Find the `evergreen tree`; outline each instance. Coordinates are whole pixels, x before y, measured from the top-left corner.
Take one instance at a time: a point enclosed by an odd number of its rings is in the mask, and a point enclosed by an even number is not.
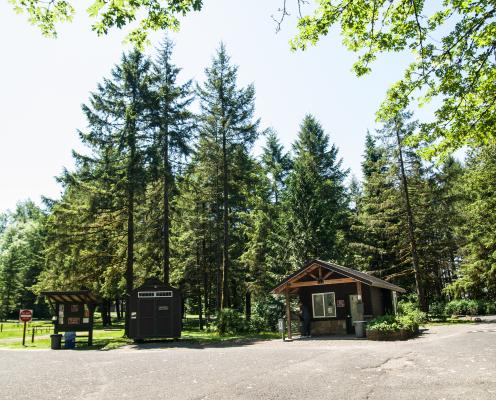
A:
[[[354,261],[359,268],[369,271],[382,278],[391,278],[403,272],[397,267],[403,263],[398,258],[399,237],[401,230],[401,199],[398,192],[396,163],[389,157],[386,148],[377,144],[377,139],[369,133],[366,135],[365,150],[362,163],[363,180],[361,193],[356,202],[356,212],[353,217],[350,236],[350,248],[354,256]]]
[[[129,294],[133,288],[135,279],[136,241],[140,226],[136,224],[137,205],[142,204],[147,180],[147,168],[150,162],[150,145],[152,137],[150,108],[153,104],[153,97],[150,92],[151,78],[151,62],[136,49],[122,56],[121,63],[115,66],[109,79],[105,79],[90,99],[89,105],[82,105],[88,122],[88,132],[80,132],[81,139],[91,152],[87,155],[76,154],[76,172],[64,174],[61,179],[65,186],[65,192],[61,201],[55,203],[50,223],[50,247],[48,252],[60,261],[47,270],[38,290],[58,282],[60,286],[76,285],[80,287],[86,283],[105,296],[118,296],[121,277],[125,277],[125,293]]]
[[[14,212],[4,214],[5,227],[0,234],[0,320],[9,317],[14,317],[16,312],[21,308],[32,308],[38,317],[47,316],[47,308],[42,304],[38,304],[36,296],[32,290],[32,286],[36,284],[44,265],[45,225],[46,214],[29,199],[27,202],[18,203]]]
[[[254,120],[254,112],[255,90],[253,85],[243,88],[238,88],[237,81],[237,67],[231,64],[224,45],[221,44],[214,58],[211,67],[206,69],[206,80],[203,85],[197,87],[197,92],[200,102],[201,112],[199,118],[199,132],[204,144],[210,147],[214,153],[218,153],[218,167],[222,193],[222,202],[219,207],[222,211],[222,277],[221,307],[230,307],[229,283],[230,265],[230,257],[229,252],[231,235],[229,229],[230,222],[231,194],[232,178],[233,172],[231,168],[234,154],[239,153],[245,153],[250,149],[258,135],[258,120]]]
[[[291,161],[288,154],[283,154],[283,147],[280,143],[276,133],[274,130],[269,130],[267,134],[266,144],[263,148],[263,151],[261,159],[264,169],[270,180],[273,201],[278,205],[280,198],[280,194],[284,189],[284,182],[291,166]]]
[[[404,210],[406,221],[406,230],[408,234],[408,240],[410,251],[411,262],[414,274],[416,290],[420,306],[423,311],[427,311],[427,298],[425,290],[425,284],[421,269],[419,255],[416,232],[416,224],[412,205],[407,167],[408,160],[419,165],[419,158],[414,159],[413,153],[409,154],[404,144],[405,139],[413,134],[417,126],[417,122],[409,122],[412,115],[410,112],[401,112],[389,120],[384,122],[384,126],[379,132],[384,141],[388,143],[396,160],[398,168],[399,186],[401,191]],[[410,160],[405,159],[410,155]]]
[[[302,122],[297,140],[293,146],[294,155],[293,168],[287,180],[287,190],[285,194],[285,205],[289,251],[291,263],[295,267],[312,258],[322,258],[328,260],[338,260],[343,257],[341,241],[348,200],[343,182],[348,172],[341,168],[342,160],[338,159],[338,149],[333,145],[329,146],[329,136],[325,134],[319,122],[312,115],[307,115]]]
[[[465,239],[462,249],[463,260],[458,272],[458,279],[449,286],[448,290],[457,297],[466,296],[496,301],[496,235],[496,218],[494,210],[496,209],[496,146],[487,146],[470,152],[467,161],[466,170],[461,179],[459,190],[463,193],[464,197],[460,204],[463,215],[462,223],[457,230]]]
[[[193,99],[190,88],[191,80],[182,85],[176,83],[180,69],[171,62],[173,43],[166,38],[158,52],[158,56],[154,64],[153,88],[154,102],[151,112],[152,126],[157,129],[155,135],[158,170],[161,177],[162,195],[162,265],[164,282],[169,283],[170,265],[170,203],[175,184],[175,170],[174,163],[190,153],[190,142],[192,138],[192,115],[188,108]]]

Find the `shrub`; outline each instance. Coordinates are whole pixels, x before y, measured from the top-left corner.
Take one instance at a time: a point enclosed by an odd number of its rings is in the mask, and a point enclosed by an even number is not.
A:
[[[427,314],[417,309],[414,309],[407,313],[400,315],[400,318],[410,321],[414,324],[418,326],[427,322]]]
[[[283,317],[285,314],[285,306],[283,301],[273,296],[266,296],[257,299],[253,307],[253,312],[252,319],[258,318],[263,320],[264,327],[263,330],[276,331],[278,323],[278,319]]]
[[[429,305],[429,314],[433,316],[437,316],[442,317],[446,316],[446,310],[445,312],[446,304],[447,303],[440,301],[436,301],[438,302],[434,302]]]
[[[392,315],[387,315],[378,317],[370,321],[367,325],[367,331],[378,331],[382,333],[386,333],[397,332],[401,330],[409,331],[413,333],[417,332],[419,325],[411,315],[396,316]]]
[[[408,320],[417,325],[417,326],[427,322],[427,314],[419,310],[417,303],[409,302],[402,302],[398,304],[398,317],[402,317],[406,321]]]
[[[445,312],[449,315],[459,315],[464,314],[464,310],[462,310],[461,304],[461,300],[453,300],[449,302],[448,302],[445,307]]]
[[[404,315],[415,311],[418,310],[418,303],[409,301],[400,301],[397,308],[398,314]]]
[[[479,309],[479,305],[477,301],[464,299],[457,300],[453,300],[446,304],[445,311],[448,315],[477,315]]]
[[[488,301],[487,303],[486,301],[486,309],[485,313],[488,315],[496,314],[496,302],[492,301]]]
[[[250,332],[257,333],[263,332],[268,330],[266,323],[264,319],[257,315],[252,315],[252,316],[249,322],[249,328]]]
[[[228,333],[234,334],[248,331],[248,325],[245,320],[243,314],[235,310],[229,308],[225,308],[218,312],[215,324],[215,328],[217,332],[221,335]]]
[[[397,317],[393,315],[383,315],[385,316],[380,316],[372,320],[367,323],[367,330],[374,330],[382,332],[399,331],[401,328],[401,324]]]
[[[367,330],[374,331],[379,331],[383,333],[394,332],[402,330],[407,330],[413,333],[417,332],[420,324],[426,323],[427,318],[426,314],[420,311],[417,307],[415,303],[407,302],[403,302],[399,308],[398,306],[398,315],[387,315],[378,317],[370,321],[367,325]]]

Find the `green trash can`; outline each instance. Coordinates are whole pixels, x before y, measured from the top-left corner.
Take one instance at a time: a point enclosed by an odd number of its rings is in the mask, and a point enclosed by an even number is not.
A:
[[[50,335],[51,343],[51,349],[53,350],[57,350],[61,349],[61,346],[62,334],[52,334]]]

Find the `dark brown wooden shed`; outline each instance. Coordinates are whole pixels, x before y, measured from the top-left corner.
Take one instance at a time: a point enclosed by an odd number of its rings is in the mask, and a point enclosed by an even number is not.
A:
[[[135,340],[141,340],[149,338],[171,338],[176,339],[181,336],[182,320],[182,299],[181,292],[177,289],[169,285],[165,284],[156,278],[151,278],[146,280],[144,284],[136,289],[132,292],[129,299],[130,305],[129,336]]]
[[[354,333],[354,322],[371,319],[377,316],[396,312],[396,303],[397,293],[404,293],[404,289],[391,283],[366,273],[325,261],[315,259],[308,262],[300,269],[287,277],[271,291],[275,294],[284,294],[286,298],[286,306],[287,332],[288,338],[292,338],[290,300],[291,296],[298,296],[299,300],[311,311],[311,335],[336,334]]]

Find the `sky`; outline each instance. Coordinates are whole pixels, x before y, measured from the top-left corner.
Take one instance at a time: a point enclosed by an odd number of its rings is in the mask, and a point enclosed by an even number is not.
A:
[[[202,12],[188,15],[182,23],[180,32],[172,35],[175,44],[174,62],[183,69],[178,80],[192,79],[202,83],[204,72],[220,42],[224,42],[233,63],[239,66],[239,85],[256,84],[256,115],[261,118],[261,126],[274,128],[288,151],[297,136],[300,123],[307,113],[314,114],[338,148],[344,166],[360,179],[360,165],[366,131],[376,128],[375,114],[389,86],[397,80],[410,60],[403,54],[381,56],[372,73],[364,78],[356,78],[351,69],[356,56],[345,49],[337,31],[332,31],[315,46],[303,52],[291,52],[288,41],[296,33],[294,17],[286,18],[279,33],[270,15],[276,14],[283,0],[252,1],[242,0],[206,0]],[[98,37],[90,28],[91,22],[81,9],[72,23],[60,25],[57,39],[46,38],[27,22],[26,15],[16,15],[7,1],[1,1],[0,6],[0,145],[0,212],[14,208],[17,202],[30,198],[40,204],[40,197],[59,198],[61,189],[54,178],[66,168],[73,169],[72,150],[84,151],[77,134],[78,129],[85,130],[86,124],[81,108],[102,78],[106,77],[128,47],[122,42],[127,31],[113,30],[106,36]],[[151,54],[165,33],[153,33],[148,50]],[[255,153],[260,151],[262,141],[256,144]]]

